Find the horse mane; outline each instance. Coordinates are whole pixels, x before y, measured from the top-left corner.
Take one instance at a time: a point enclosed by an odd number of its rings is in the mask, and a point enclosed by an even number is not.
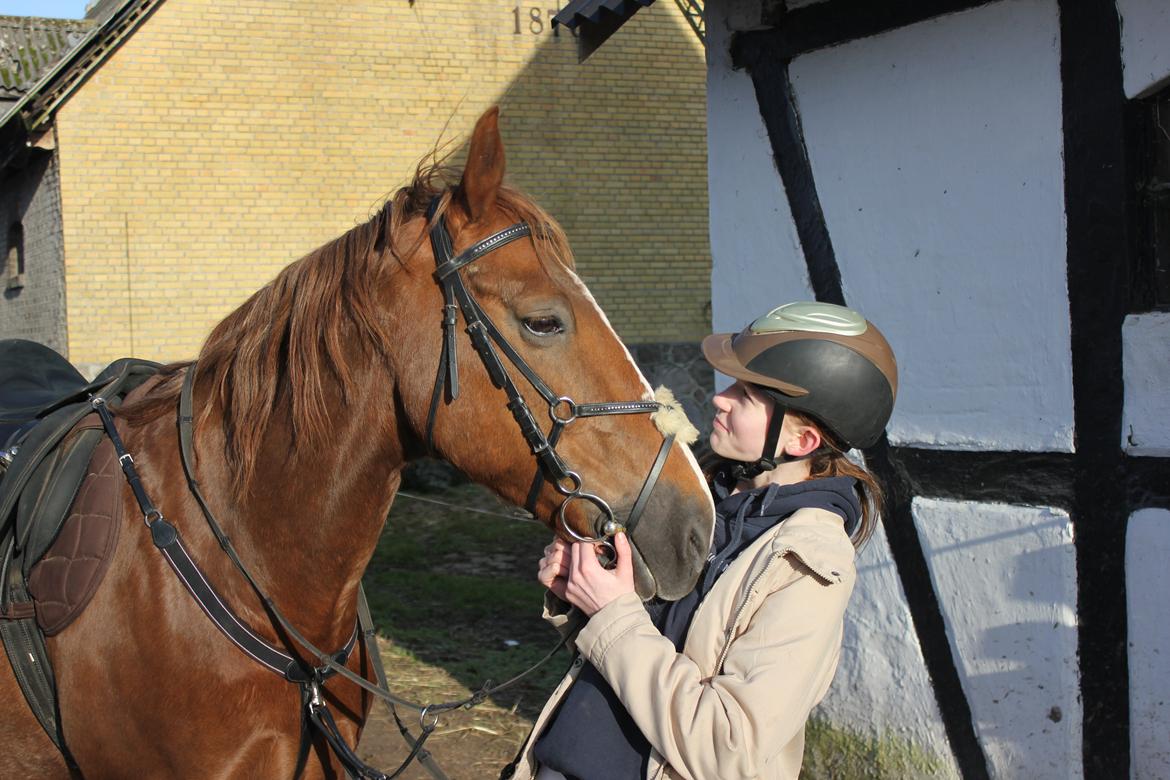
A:
[[[432,151],[418,166],[412,181],[389,198],[371,219],[286,266],[280,273],[212,329],[198,356],[197,369],[202,382],[210,382],[212,402],[197,413],[197,427],[206,425],[215,406],[222,408],[226,459],[233,473],[233,486],[238,498],[248,492],[261,445],[282,402],[289,406],[293,447],[318,445],[328,433],[326,386],[331,377],[342,392],[342,404],[348,404],[354,354],[381,359],[394,341],[378,311],[377,278],[388,271],[387,255],[401,265],[428,239],[426,230],[406,242],[404,224],[426,212],[435,196],[441,198],[435,219],[444,214],[457,190],[458,174]],[[558,224],[546,211],[518,190],[503,185],[497,195],[497,206],[513,220],[529,223],[540,262],[545,267],[574,268],[566,236]],[[132,424],[144,423],[174,411],[181,388],[183,371],[191,362],[170,363],[160,373],[160,381],[147,396],[120,409],[120,415]]]

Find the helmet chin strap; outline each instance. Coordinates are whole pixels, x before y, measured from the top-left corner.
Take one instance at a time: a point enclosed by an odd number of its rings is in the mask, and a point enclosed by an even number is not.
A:
[[[736,480],[752,479],[764,472],[774,470],[779,463],[802,459],[789,457],[782,453],[778,457],[775,453],[786,411],[785,407],[777,403],[774,407],[767,429],[761,457],[757,461],[747,462],[738,462],[732,466],[731,475]]]
[[[810,459],[828,449],[825,443],[804,455],[794,456],[783,453],[775,454],[779,437],[787,409],[777,401],[768,424],[761,457],[755,461],[748,462],[738,461],[731,466],[730,474],[735,481],[750,480],[765,472],[773,470],[780,464]]]

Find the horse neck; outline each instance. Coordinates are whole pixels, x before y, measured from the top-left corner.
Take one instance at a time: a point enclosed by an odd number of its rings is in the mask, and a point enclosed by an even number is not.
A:
[[[398,486],[404,457],[398,434],[398,420],[384,374],[371,366],[360,369],[353,384],[358,388],[343,405],[340,387],[327,388],[328,408],[338,410],[325,439],[311,442],[294,440],[288,406],[284,403],[268,429],[257,457],[255,475],[244,495],[232,500],[231,475],[216,455],[223,452],[222,427],[208,424],[196,441],[204,492],[243,562],[284,615],[314,642],[341,646],[354,628],[357,586],[372,554]],[[220,461],[220,468],[203,468],[210,461]],[[240,576],[234,577],[238,590],[243,590]],[[211,423],[222,416],[213,410]]]

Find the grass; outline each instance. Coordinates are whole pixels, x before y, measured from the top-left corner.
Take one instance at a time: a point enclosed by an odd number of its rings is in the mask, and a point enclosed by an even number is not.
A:
[[[392,640],[397,652],[418,662],[440,665],[457,683],[475,690],[486,680],[504,681],[542,658],[556,642],[557,636],[540,617],[544,590],[535,579],[537,563],[552,533],[542,526],[451,509],[399,497],[363,580],[379,634]],[[510,692],[499,695],[497,703],[512,708],[520,698],[526,699],[524,712],[534,716],[535,699],[553,689],[569,660],[566,652]],[[508,509],[485,490],[473,485],[458,485],[443,492],[441,501],[505,513]]]
[[[930,778],[950,778],[950,774],[942,761],[903,739],[888,735],[873,737],[835,726],[821,719],[812,718],[806,728],[806,743],[801,777],[806,780],[916,780]]]

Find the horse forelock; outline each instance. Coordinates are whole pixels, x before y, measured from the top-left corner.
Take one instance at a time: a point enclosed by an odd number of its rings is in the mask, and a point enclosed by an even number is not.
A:
[[[435,150],[420,163],[411,184],[398,190],[387,203],[383,210],[385,229],[384,239],[398,262],[405,262],[428,238],[425,230],[406,243],[401,239],[410,232],[400,229],[408,222],[425,214],[436,196],[441,199],[434,219],[445,215],[451,209],[458,186],[460,171],[446,165]],[[557,221],[543,208],[520,190],[504,184],[497,192],[496,208],[511,222],[525,222],[532,230],[532,238],[538,257],[549,272],[558,267],[573,270],[575,265],[566,235]]]

